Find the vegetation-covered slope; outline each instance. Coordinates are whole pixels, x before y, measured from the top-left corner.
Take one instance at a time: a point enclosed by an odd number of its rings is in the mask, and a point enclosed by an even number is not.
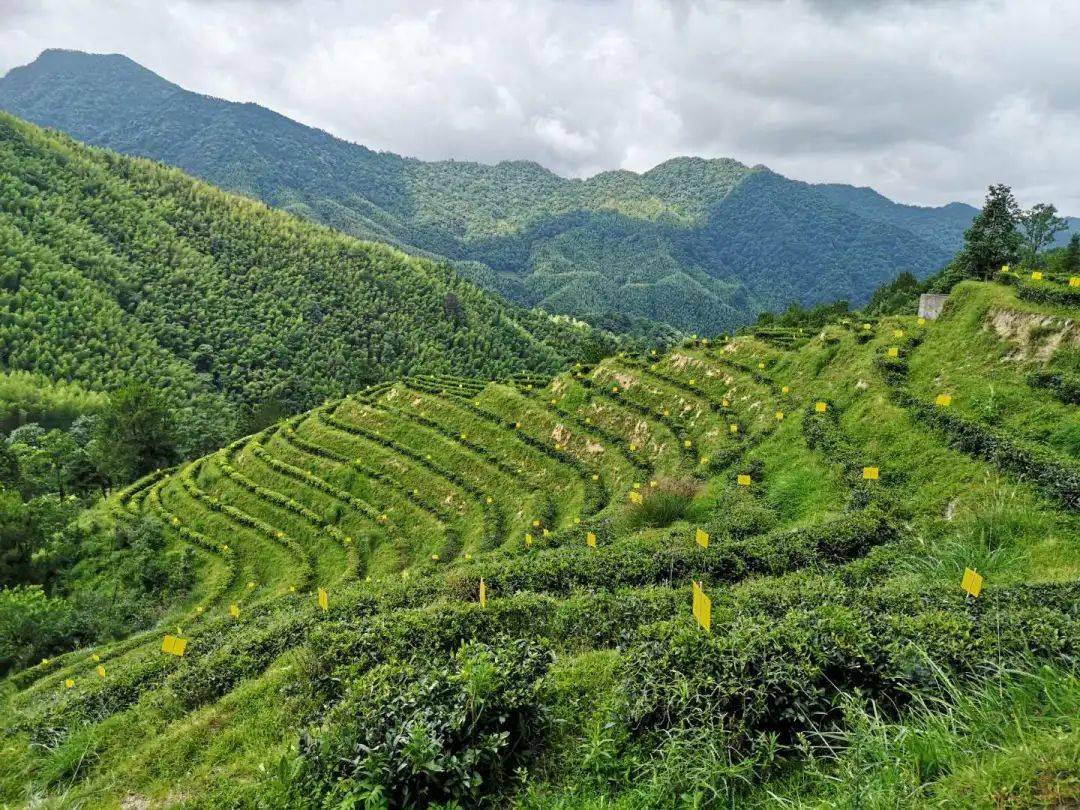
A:
[[[184,397],[249,406],[271,400],[295,411],[384,377],[423,372],[461,373],[492,377],[522,370],[553,372],[598,339],[590,330],[503,303],[461,279],[446,266],[344,236],[197,182],[175,169],[88,148],[5,115],[0,119],[0,367],[35,372],[105,391],[133,378]]]
[[[180,469],[155,474],[102,503],[94,519],[104,528],[151,521],[171,549],[190,548],[195,587],[170,602],[155,631],[31,664],[3,682],[0,800],[48,806],[404,806],[450,801],[531,807],[754,806],[1068,805],[1080,800],[1080,686],[1074,664],[1080,641],[1080,469],[1076,457],[1077,405],[1041,382],[1043,373],[1076,375],[1077,310],[1020,299],[1012,288],[968,282],[958,287],[942,320],[922,325],[909,316],[827,325],[794,350],[750,338],[688,344],[663,356],[613,357],[550,379],[526,376],[495,383],[456,376],[414,376],[380,384],[264,430]],[[693,581],[711,598],[711,633],[691,613]],[[977,599],[959,589],[968,566],[986,577]],[[160,651],[165,633],[187,640],[182,658]],[[707,549],[694,542],[698,528],[709,534]]]
[[[658,318],[687,331],[716,332],[749,321],[759,310],[781,308],[793,300],[811,304],[845,297],[862,304],[876,286],[904,270],[923,277],[941,266],[954,252],[974,210],[962,205],[930,208],[897,205],[865,188],[802,185],[760,167],[749,168],[733,160],[672,159],[643,174],[613,170],[585,180],[564,179],[536,164],[521,161],[487,165],[456,161],[424,162],[349,144],[253,104],[230,103],[186,91],[123,57],[46,50],[33,64],[13,70],[0,81],[0,107],[44,126],[55,127],[89,143],[173,164],[217,185],[249,195],[352,234],[451,259],[473,279],[515,301],[554,312],[594,316],[609,313]]]

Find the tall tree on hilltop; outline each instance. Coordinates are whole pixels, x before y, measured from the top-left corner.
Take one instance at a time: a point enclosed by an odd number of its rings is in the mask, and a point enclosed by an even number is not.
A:
[[[1052,204],[1040,203],[1021,213],[1018,220],[1019,229],[1023,240],[1023,259],[1026,266],[1032,268],[1037,267],[1039,253],[1051,244],[1055,235],[1068,228],[1066,221],[1057,215],[1057,208]]]
[[[1001,266],[1015,261],[1020,251],[1022,238],[1017,229],[1017,223],[1021,213],[1010,188],[1003,184],[990,186],[983,207],[963,236],[965,243],[961,255],[967,274],[982,279],[990,278]]]

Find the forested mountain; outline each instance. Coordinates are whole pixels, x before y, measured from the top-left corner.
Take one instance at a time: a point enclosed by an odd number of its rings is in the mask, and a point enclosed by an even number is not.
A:
[[[0,113],[0,368],[41,373],[50,379],[77,382],[92,390],[111,390],[128,381],[144,382],[187,401],[197,398],[248,407],[270,400],[295,410],[387,376],[421,372],[470,373],[492,378],[524,370],[551,372],[591,348],[599,338],[587,327],[508,305],[462,279],[448,266],[354,239],[196,181],[178,170],[88,147]]]
[[[393,243],[415,253],[448,257],[462,273],[514,301],[560,313],[591,315],[616,313],[662,320],[685,330],[715,332],[746,321],[763,308],[780,308],[795,299],[805,305],[844,297],[861,304],[879,284],[906,270],[920,278],[939,268],[955,251],[975,209],[956,204],[934,209],[898,205],[865,188],[808,185],[733,160],[673,159],[642,174],[613,170],[585,180],[563,178],[530,161],[491,165],[452,161],[426,162],[378,152],[332,137],[253,104],[232,103],[186,91],[122,56],[46,50],[33,64],[13,70],[0,81],[0,107],[42,125],[58,128],[85,142],[166,162],[212,182],[355,235]]]

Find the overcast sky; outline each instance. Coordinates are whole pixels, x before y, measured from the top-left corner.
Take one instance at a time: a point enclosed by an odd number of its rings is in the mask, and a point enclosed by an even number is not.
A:
[[[122,53],[189,89],[234,100],[253,101],[367,146],[430,159],[533,159],[565,175],[586,176],[611,167],[643,170],[675,155],[726,156],[772,168],[796,179],[867,184],[900,201],[932,205],[956,199],[978,204],[990,182],[1011,183],[1024,204],[1045,200],[1080,216],[1080,3],[1073,0],[959,0],[899,2],[888,0],[627,0],[391,0],[0,0],[0,73],[31,60],[47,46]]]

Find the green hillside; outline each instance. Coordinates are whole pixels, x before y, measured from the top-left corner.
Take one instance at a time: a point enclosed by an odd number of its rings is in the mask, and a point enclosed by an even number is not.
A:
[[[846,299],[863,304],[877,286],[905,270],[923,278],[949,260],[976,210],[964,205],[924,208],[895,204],[867,189],[801,184],[760,166],[751,168],[731,159],[675,158],[641,174],[612,170],[584,180],[563,178],[532,162],[515,161],[489,165],[457,161],[426,162],[345,142],[253,104],[230,103],[184,90],[122,56],[51,50],[0,79],[0,107],[38,124],[59,129],[87,143],[162,161],[216,184],[360,237],[390,243],[421,255],[448,257],[464,275],[516,302],[553,312],[591,317],[616,314],[659,319],[688,332],[718,332],[751,321],[760,310]]]
[[[552,378],[416,375],[375,385],[259,432],[181,468],[158,472],[105,500],[88,518],[104,534],[138,523],[164,536],[163,554],[189,550],[188,585],[162,601],[156,626],[119,641],[60,654],[34,648],[1,686],[0,802],[39,807],[314,807],[319,806],[728,807],[1070,806],[1080,801],[1080,582],[1080,418],[1074,397],[1080,347],[1075,296],[1055,279],[1013,287],[968,281],[955,289],[944,317],[921,326],[913,315],[829,324],[790,350],[753,338],[692,342],[659,356],[615,356]],[[694,582],[711,601],[710,632],[692,614]],[[977,598],[960,590],[966,567],[986,578]],[[182,657],[161,650],[166,634],[186,641]]]
[[[603,349],[603,338],[583,326],[505,304],[463,280],[446,265],[407,256],[391,248],[358,241],[195,181],[178,170],[92,149],[0,113],[0,366],[78,383],[93,390],[110,390],[133,379],[167,391],[179,401],[204,398],[208,413],[272,401],[293,412],[383,378],[418,373],[454,373],[494,377],[521,371],[554,372],[588,349]]]

